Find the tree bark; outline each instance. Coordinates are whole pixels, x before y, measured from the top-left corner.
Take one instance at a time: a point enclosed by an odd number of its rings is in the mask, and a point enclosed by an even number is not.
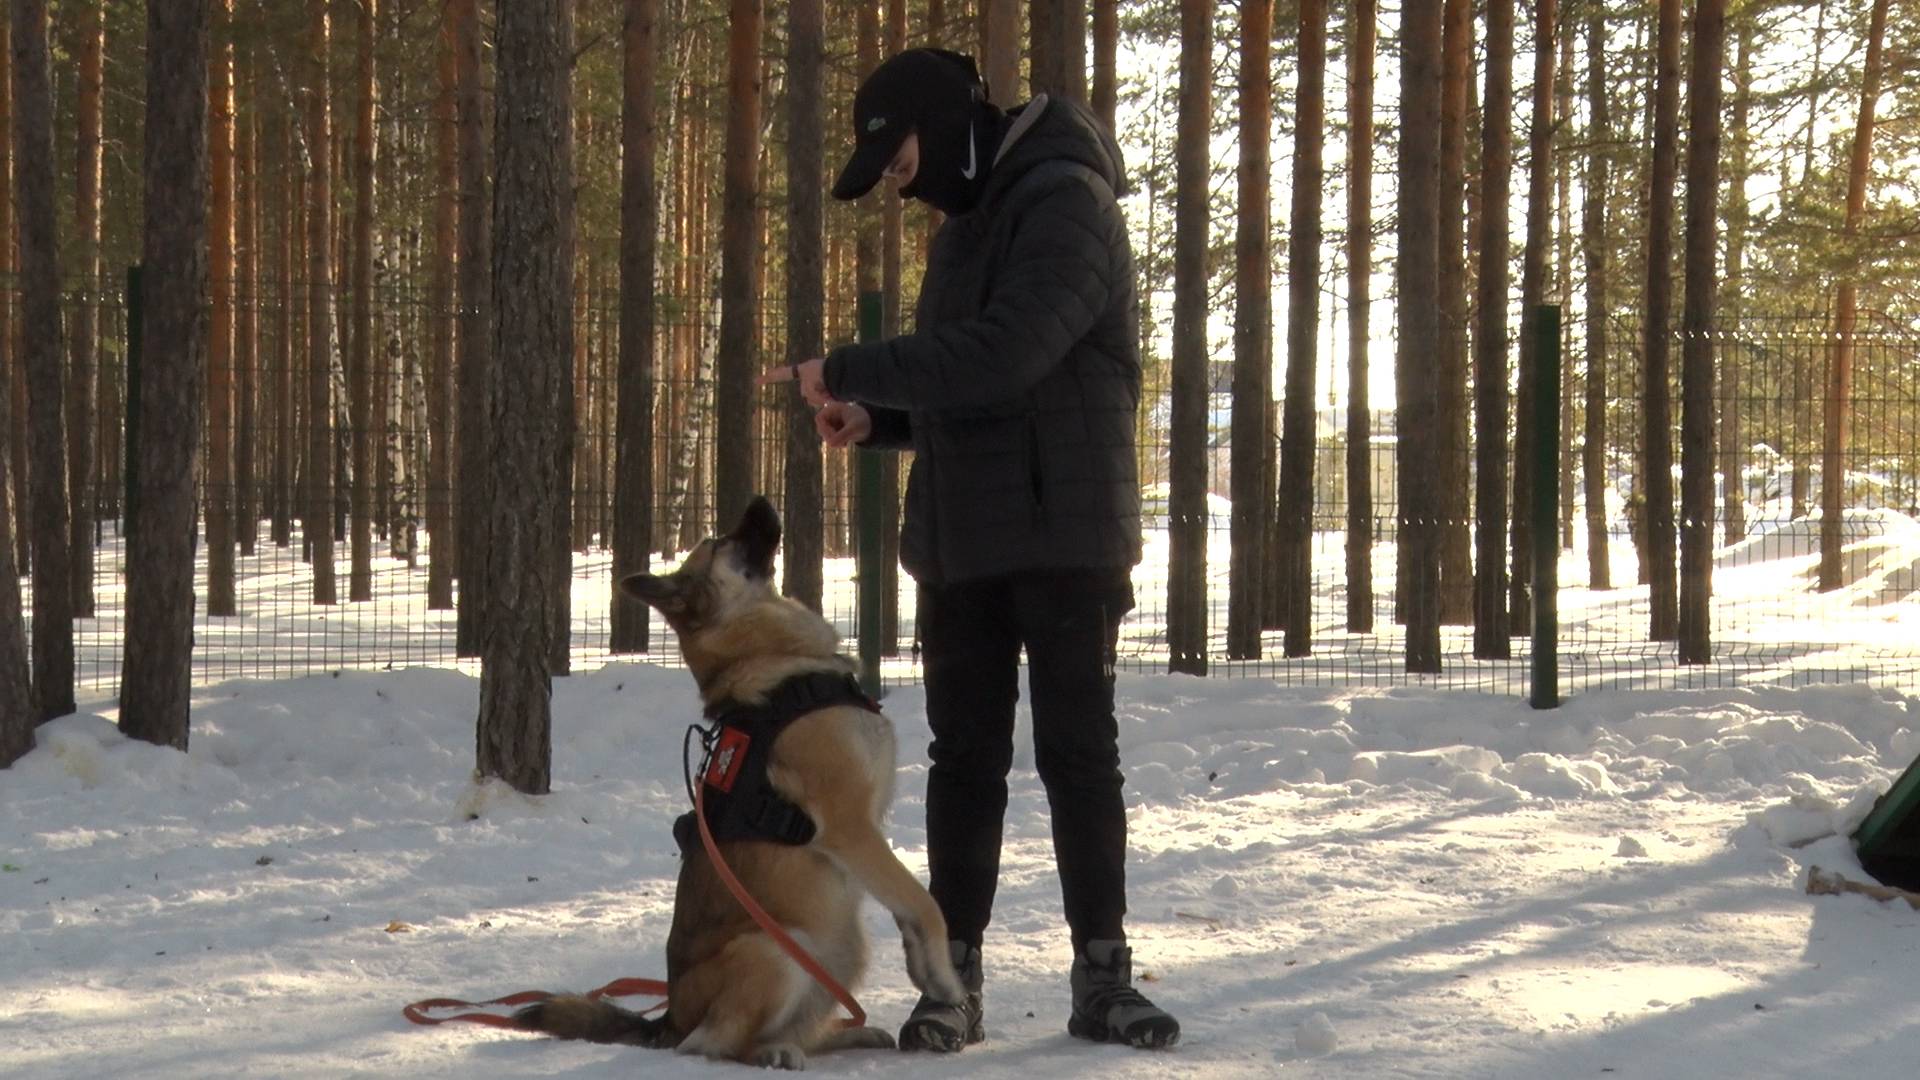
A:
[[[1436,451],[1433,464],[1438,482],[1434,492],[1440,524],[1440,621],[1446,625],[1469,625],[1473,619],[1473,577],[1468,489],[1470,483],[1467,394],[1468,306],[1464,194],[1466,181],[1467,87],[1473,78],[1472,0],[1446,0],[1443,12],[1443,74],[1441,110],[1438,265],[1440,332],[1436,377]]]
[[[1286,657],[1309,656],[1312,642],[1313,473],[1317,439],[1315,388],[1320,258],[1324,139],[1326,40],[1326,6],[1324,0],[1301,0],[1298,11],[1298,79],[1295,109],[1291,227],[1288,256],[1289,295],[1287,357],[1280,456],[1277,524],[1282,549],[1275,571],[1283,578],[1281,619]]]
[[[74,711],[74,650],[69,497],[65,437],[59,277],[52,141],[53,114],[46,0],[15,0],[12,9],[12,77],[16,114],[14,131],[15,193],[20,232],[21,350],[26,372],[29,436],[27,476],[32,534],[34,613],[31,644],[36,715],[42,722]]]
[[[352,314],[347,363],[352,481],[349,601],[371,602],[375,468],[374,461],[373,327],[371,297],[373,271],[373,213],[375,157],[374,118],[376,86],[373,56],[377,0],[356,0],[357,96],[353,148],[354,206],[350,279]]]
[[[1726,0],[1695,0],[1690,71],[1683,333],[1683,366],[1681,568],[1678,654],[1682,664],[1703,664],[1711,661],[1710,605],[1714,520],[1714,317],[1720,134],[1721,79],[1724,66]]]
[[[1547,301],[1549,244],[1551,239],[1554,142],[1553,96],[1558,0],[1536,0],[1532,105],[1529,139],[1528,209],[1522,266],[1521,305],[1522,315]],[[1558,392],[1558,386],[1538,386],[1535,335],[1521,333],[1514,408],[1513,497],[1511,520],[1510,633],[1523,634],[1530,632],[1532,552],[1534,543],[1554,544],[1554,536],[1534,537],[1531,521],[1534,492],[1533,460],[1535,440],[1555,437],[1557,433],[1535,430],[1535,397]]]
[[[210,243],[211,326],[207,369],[207,444],[203,494],[207,552],[207,612],[213,617],[238,615],[235,576],[233,512],[233,481],[234,223],[234,66],[231,28],[234,24],[232,0],[218,0],[214,6],[215,50],[209,87],[211,196]]]
[[[759,366],[757,344],[760,265],[754,210],[759,188],[758,167],[761,111],[760,42],[763,11],[762,0],[730,0],[728,27],[728,80],[721,231],[722,265],[720,341],[716,367],[716,406],[714,510],[718,522],[736,521],[755,491],[751,431],[755,393],[753,380]]]
[[[487,416],[493,333],[491,313],[491,198],[485,91],[481,69],[482,35],[476,0],[449,0],[446,11],[454,29],[458,93],[459,203],[458,311],[456,357],[458,399],[455,442],[458,455],[456,522],[461,539],[459,544],[456,651],[462,657],[479,656],[489,587],[487,480]]]
[[[1827,397],[1821,485],[1821,541],[1818,588],[1827,592],[1844,586],[1842,517],[1846,504],[1846,478],[1851,428],[1854,337],[1858,310],[1858,283],[1850,276],[1843,276],[1835,289],[1835,333]],[[1865,196],[1870,167],[1876,108],[1880,94],[1888,0],[1873,0],[1857,121],[1850,151],[1844,229],[1846,241],[1856,243],[1865,215]]]
[[[258,315],[261,305],[258,248],[258,154],[257,121],[260,108],[256,62],[243,53],[239,68],[246,87],[245,119],[237,124],[236,139],[237,289],[235,294],[234,347],[234,525],[239,556],[254,556],[259,516],[257,473],[258,391],[260,368]]]
[[[148,5],[144,173],[142,377],[136,446],[139,517],[127,550],[126,619],[119,728],[127,736],[184,750],[188,747],[194,593],[195,475],[198,461],[204,387],[201,375],[208,343],[208,214],[209,174],[207,94],[210,42],[207,4]]]
[[[1030,0],[1029,6],[1031,70],[1031,92],[1081,101],[1087,100],[1086,39],[1088,24],[1088,0]]]
[[[1378,31],[1376,0],[1355,0],[1350,27],[1348,121],[1348,376],[1349,388],[1346,430],[1346,467],[1348,486],[1346,569],[1347,583],[1347,631],[1358,634],[1373,632],[1372,547],[1373,543],[1372,430],[1369,388],[1369,366],[1372,254],[1372,155],[1375,58]]]
[[[1670,375],[1672,239],[1677,162],[1680,31],[1680,0],[1660,0],[1656,41],[1655,114],[1646,251],[1647,257],[1642,385],[1644,447],[1640,490],[1644,495],[1645,546],[1649,571],[1650,601],[1650,641],[1673,641],[1678,635],[1673,494],[1671,474],[1672,452]]]
[[[1093,0],[1091,17],[1093,54],[1091,66],[1091,104],[1094,112],[1102,121],[1110,133],[1115,130],[1117,107],[1117,56],[1119,0]],[[1267,0],[1266,5],[1271,23],[1271,1]],[[1271,54],[1270,41],[1266,53]]]
[[[655,273],[658,224],[655,164],[657,134],[654,86],[658,64],[658,0],[627,0],[623,28],[622,184],[621,202],[619,347],[615,463],[611,649],[618,653],[647,652],[649,644],[649,608],[620,591],[621,579],[650,569],[654,493],[653,404],[655,373]]]
[[[1476,276],[1477,324],[1473,340],[1475,395],[1475,450],[1476,456],[1474,657],[1481,659],[1510,658],[1506,544],[1509,451],[1508,338],[1511,149],[1511,110],[1495,106],[1483,110],[1481,144],[1479,268]],[[1485,102],[1511,102],[1514,41],[1514,0],[1488,0]]]
[[[1267,596],[1266,563],[1275,507],[1267,467],[1272,391],[1272,360],[1270,166],[1272,0],[1242,0],[1240,16],[1238,213],[1237,217],[1230,468],[1231,504],[1227,652],[1229,659],[1259,659]]]
[[[1725,287],[1719,307],[1722,324],[1739,333],[1745,282],[1744,261],[1750,215],[1746,187],[1751,168],[1750,116],[1752,93],[1751,49],[1755,22],[1751,10],[1743,9],[1733,15],[1737,42],[1729,136],[1730,167],[1724,218],[1726,225]],[[1744,474],[1745,442],[1741,424],[1741,373],[1736,357],[1724,357],[1729,361],[1715,371],[1719,388],[1720,424],[1719,446],[1725,543],[1732,546],[1746,537]]]
[[[1583,185],[1582,227],[1585,270],[1586,358],[1584,392],[1582,466],[1590,589],[1604,591],[1611,589],[1606,470],[1607,430],[1608,315],[1609,236],[1607,226],[1608,166],[1611,138],[1606,67],[1605,23],[1596,10],[1587,17],[1589,148]]]
[[[982,69],[991,102],[1004,108],[1024,100],[1023,86],[1020,77],[1019,0],[980,0]]]
[[[100,277],[102,76],[105,26],[103,2],[88,0],[76,11],[77,54],[75,211],[77,270],[83,281],[73,314],[68,385],[68,460],[72,506],[70,525],[72,561],[72,601],[75,617],[88,618],[94,616],[94,518],[98,497],[93,481],[97,404],[99,312],[104,293]]]
[[[436,57],[436,80],[432,120],[435,184],[432,205],[433,266],[430,273],[429,316],[431,320],[427,388],[429,455],[427,489],[427,530],[429,538],[428,605],[430,610],[454,609],[453,583],[458,563],[459,538],[454,525],[453,467],[456,451],[454,443],[454,335],[453,276],[457,261],[458,175],[457,39],[449,5],[443,8]]]
[[[1205,675],[1208,657],[1206,550],[1208,527],[1206,418],[1209,388],[1207,332],[1209,136],[1211,101],[1212,0],[1181,0],[1172,331],[1169,524],[1168,639],[1171,672]]]
[[[1443,42],[1442,0],[1407,0],[1403,10],[1398,279],[1400,323],[1396,364],[1401,391],[1397,422],[1402,508],[1401,543],[1408,545],[1408,579],[1402,586],[1406,616],[1405,667],[1411,673],[1435,673],[1441,669],[1439,626],[1439,536],[1434,465],[1436,394],[1430,363],[1439,346],[1438,245],[1439,140]]]
[[[498,10],[496,54],[496,92],[513,107],[497,110],[493,262],[494,364],[487,410],[488,512],[490,527],[487,614],[483,629],[477,775],[500,778],[522,793],[541,794],[550,789],[550,706],[556,566],[552,525],[568,497],[564,461],[570,434],[565,430],[573,329],[571,304],[573,183],[571,151],[571,16],[569,0],[514,0]]]
[[[15,486],[13,531],[17,572],[24,575],[31,569],[31,500],[28,493],[26,368],[23,355],[15,346],[12,296],[0,296],[0,352],[8,353],[8,363],[0,368],[0,379],[10,380],[11,405],[6,444],[0,451],[9,454]],[[12,281],[17,271],[18,246],[13,209],[13,107],[11,18],[0,18],[0,77],[0,272]]]
[[[787,265],[786,297],[788,310],[787,363],[798,363],[824,354],[824,210],[821,179],[824,175],[825,110],[824,99],[825,29],[822,0],[793,0],[788,10]],[[824,539],[822,515],[823,468],[820,438],[813,428],[812,411],[797,393],[784,395],[787,425],[785,455],[783,592],[814,610],[822,611]]]
[[[34,714],[30,678],[30,657],[23,617],[18,568],[14,558],[13,521],[9,455],[0,452],[0,770],[8,767],[35,746],[36,718]],[[0,376],[0,415],[7,415],[11,407],[10,381]],[[9,351],[0,337],[0,355]]]

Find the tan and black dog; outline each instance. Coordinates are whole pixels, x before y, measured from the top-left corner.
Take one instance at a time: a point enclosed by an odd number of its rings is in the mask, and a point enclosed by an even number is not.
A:
[[[859,911],[862,895],[871,894],[892,913],[902,932],[907,972],[914,986],[937,999],[959,1003],[965,992],[950,963],[944,918],[926,889],[895,857],[881,829],[893,789],[896,746],[891,721],[865,704],[831,703],[794,716],[772,739],[765,763],[769,787],[811,819],[811,838],[800,844],[756,839],[720,840],[718,850],[751,896],[844,987],[855,987],[869,959]],[[661,1047],[764,1066],[803,1068],[807,1053],[836,1049],[892,1047],[892,1035],[874,1027],[840,1028],[835,999],[762,931],[720,880],[699,841],[685,844],[667,946],[669,1006],[656,1020],[581,996],[559,996],[518,1013],[521,1026],[560,1037]],[[772,579],[781,522],[765,498],[755,498],[731,534],[702,541],[673,574],[628,576],[620,588],[658,610],[675,631],[709,716],[731,707],[760,705],[797,677],[850,676],[855,663],[839,653],[837,633],[819,614],[776,593]]]

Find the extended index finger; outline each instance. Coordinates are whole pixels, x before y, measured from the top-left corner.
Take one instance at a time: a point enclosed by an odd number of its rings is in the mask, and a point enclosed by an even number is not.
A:
[[[792,365],[781,365],[764,371],[756,379],[756,385],[768,385],[776,383],[796,381],[796,368]]]

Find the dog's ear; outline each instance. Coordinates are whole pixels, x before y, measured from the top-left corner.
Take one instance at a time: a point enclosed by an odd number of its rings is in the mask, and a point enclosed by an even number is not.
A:
[[[678,582],[667,576],[640,573],[627,576],[620,581],[619,586],[625,595],[644,602],[664,613],[672,612],[684,606],[684,598]]]
[[[744,565],[748,571],[756,576],[768,579],[772,578],[774,555],[780,541],[781,525],[777,512],[764,496],[754,496],[728,538],[741,545]]]

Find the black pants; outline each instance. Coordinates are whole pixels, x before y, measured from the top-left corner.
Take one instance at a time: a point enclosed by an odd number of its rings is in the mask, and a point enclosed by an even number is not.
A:
[[[1120,568],[1096,571],[1053,571],[929,588],[923,591],[920,631],[932,741],[926,806],[931,892],[943,911],[951,938],[978,946],[989,921],[997,885],[1011,762],[1021,647],[1028,651],[1036,768],[1047,793],[1065,913],[1077,952],[1088,940],[1124,937],[1126,820],[1113,703],[1113,666],[1119,622],[1134,604],[1128,571]]]

